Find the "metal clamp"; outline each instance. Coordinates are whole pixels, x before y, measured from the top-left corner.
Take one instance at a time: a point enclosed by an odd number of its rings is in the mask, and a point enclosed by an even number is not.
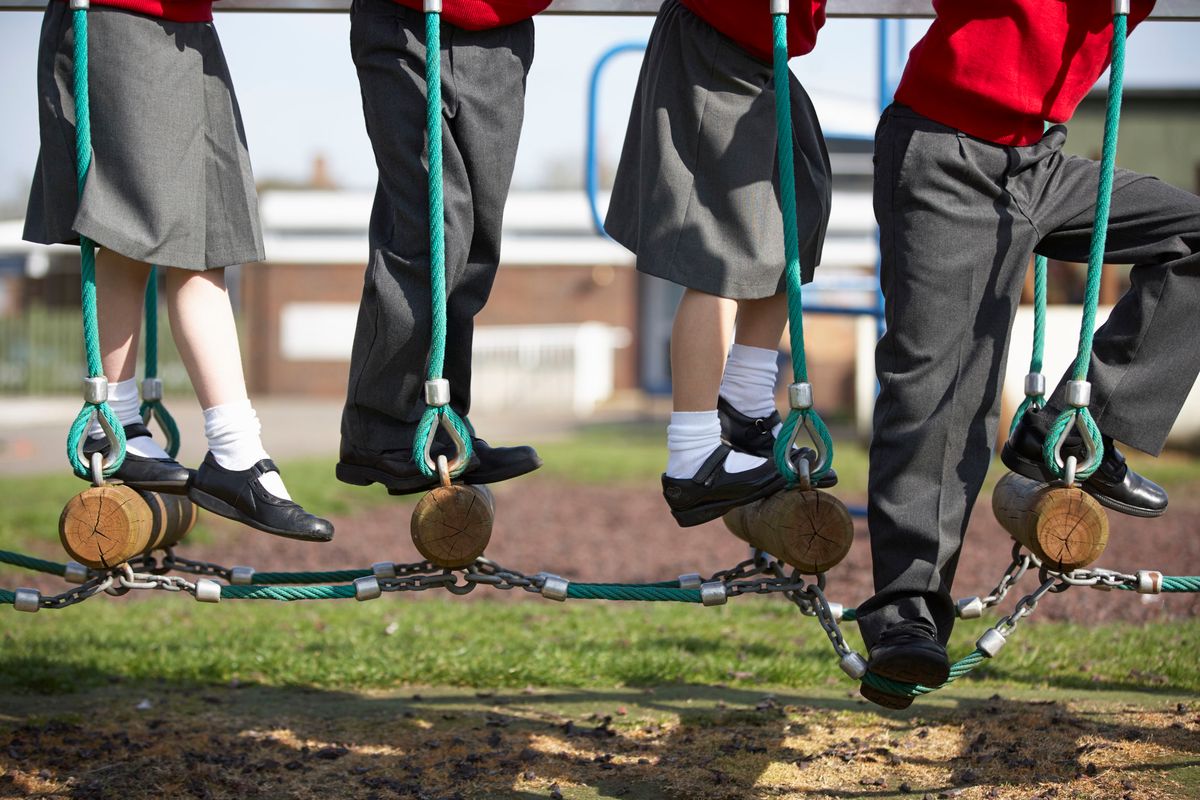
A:
[[[1030,398],[1036,398],[1044,396],[1046,389],[1046,379],[1044,374],[1037,372],[1031,372],[1026,375],[1024,385],[1024,391],[1026,396]]]
[[[1127,16],[1131,13],[1131,0],[1114,0],[1113,5],[1113,14]]]
[[[17,588],[14,593],[13,606],[15,610],[24,612],[33,613],[37,612],[40,608],[41,604],[41,597],[40,592],[34,589],[26,588]]]
[[[1137,592],[1140,594],[1159,594],[1162,590],[1163,576],[1161,572],[1149,570],[1139,570],[1136,575],[1137,579]]]
[[[538,577],[542,578],[541,595],[547,599],[562,602],[567,599],[569,587],[569,581],[563,577],[550,573],[539,573]]]
[[[197,601],[208,603],[219,603],[221,599],[221,594],[222,588],[220,584],[212,579],[202,578],[196,581],[194,593]]]
[[[424,0],[423,9],[425,13],[442,13],[442,0]]]
[[[379,598],[382,594],[382,590],[378,579],[373,576],[365,576],[356,579],[353,583],[355,591],[355,599],[360,602]]]
[[[790,10],[790,0],[771,0],[770,11],[772,15],[788,14]]]
[[[65,565],[65,569],[63,577],[66,582],[77,584],[83,584],[89,579],[89,571],[86,566],[78,562],[72,561],[68,561]]]
[[[451,397],[450,384],[448,380],[443,378],[427,380],[424,385],[426,404],[433,407],[443,407],[450,404]]]
[[[254,568],[247,566],[234,566],[229,571],[229,580],[232,585],[249,585],[253,584],[255,572]]]
[[[1087,381],[1072,380],[1067,382],[1066,389],[1066,397],[1068,404],[1077,409],[1085,408],[1090,404],[1091,394],[1091,384]]]
[[[377,562],[372,564],[371,571],[376,579],[393,579],[397,577],[396,566],[394,562]]]
[[[163,396],[163,384],[162,379],[156,378],[144,378],[141,384],[141,398],[143,402],[149,402],[162,400]]]
[[[703,581],[702,576],[698,573],[687,573],[679,576],[678,581],[681,589],[697,590],[701,588]]]
[[[791,409],[803,411],[813,408],[813,392],[811,384],[806,382],[798,382],[790,384],[788,389],[789,405]]]
[[[996,626],[988,629],[976,642],[977,649],[984,653],[988,658],[994,658],[1006,644],[1007,640],[1005,636]]]
[[[962,619],[976,619],[982,617],[985,606],[983,600],[977,596],[964,598],[957,601],[956,606],[958,617]]]
[[[859,680],[865,676],[868,670],[868,666],[866,661],[858,652],[851,650],[842,656],[839,661],[839,666],[846,675],[855,680]]]
[[[108,379],[104,376],[86,377],[83,382],[83,398],[86,403],[93,405],[99,405],[107,401],[108,397]]]
[[[716,606],[725,604],[727,601],[727,593],[725,584],[720,581],[709,581],[700,586],[701,599],[704,606]]]

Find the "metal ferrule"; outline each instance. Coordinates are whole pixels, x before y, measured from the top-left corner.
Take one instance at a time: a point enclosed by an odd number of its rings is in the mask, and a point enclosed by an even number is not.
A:
[[[393,579],[397,577],[395,562],[377,562],[372,565],[371,569],[373,574],[376,579]]]
[[[956,605],[958,617],[962,619],[976,619],[982,617],[984,610],[984,605],[982,599],[977,596],[964,598],[957,601]]]
[[[1032,372],[1026,375],[1024,387],[1025,395],[1032,398],[1044,396],[1046,388],[1046,379],[1044,374]]]
[[[196,601],[210,603],[219,603],[221,599],[221,585],[217,582],[210,579],[203,578],[196,581],[195,592]]]
[[[449,404],[451,397],[449,380],[442,378],[425,381],[425,397],[427,405],[434,407],[443,407]]]
[[[379,598],[382,594],[382,590],[377,578],[373,576],[366,576],[356,579],[353,584],[355,591],[355,599],[360,602]]]
[[[543,575],[544,581],[541,589],[541,593],[544,598],[560,602],[567,600],[569,585],[569,581],[557,575],[546,573]]]
[[[793,383],[789,385],[788,392],[789,404],[790,408],[797,410],[807,410],[813,408],[813,391],[810,383]]]
[[[687,573],[679,576],[678,580],[681,589],[697,590],[701,588],[703,581],[702,576],[698,573]]]
[[[1131,11],[1131,0],[1114,0],[1113,5],[1113,11],[1114,15],[1121,15],[1128,16]]]
[[[854,651],[850,651],[843,656],[839,661],[839,668],[851,678],[855,680],[859,680],[865,676],[868,670],[868,666],[866,660],[858,653]]]
[[[770,9],[771,15],[786,14],[790,12],[790,0],[771,0]]]
[[[86,10],[90,9],[90,0],[70,0],[70,6],[71,10]]]
[[[827,603],[829,613],[833,620],[837,621],[841,621],[844,613],[844,606],[842,603],[834,602]]]
[[[146,378],[142,381],[141,388],[141,399],[145,402],[158,401],[162,399],[163,395],[163,384],[160,378]]]
[[[37,612],[40,608],[41,597],[40,592],[34,589],[26,588],[17,588],[14,593],[14,598],[13,605],[15,610],[24,612],[33,613]]]
[[[1161,572],[1146,570],[1139,570],[1137,574],[1137,592],[1140,594],[1157,594],[1161,593],[1162,589],[1163,576]]]
[[[990,628],[977,640],[976,647],[988,657],[992,658],[997,655],[1007,642],[1005,637],[997,628]]]
[[[727,592],[724,583],[717,581],[702,583],[700,587],[701,599],[704,606],[713,606],[724,605],[727,601]]]
[[[441,13],[443,7],[442,0],[424,0],[423,9],[425,13]]]
[[[107,401],[108,397],[108,382],[107,378],[103,376],[85,378],[83,382],[83,397],[85,402],[89,404],[98,405]]]
[[[68,561],[65,565],[64,580],[73,584],[81,584],[87,581],[89,574],[88,568],[83,564],[73,561]]]
[[[235,566],[230,569],[230,583],[233,585],[249,585],[253,584],[255,572],[254,568],[247,566]]]
[[[1068,404],[1075,408],[1080,409],[1085,408],[1090,404],[1091,396],[1091,384],[1087,381],[1073,381],[1067,382],[1066,393],[1066,397]]]

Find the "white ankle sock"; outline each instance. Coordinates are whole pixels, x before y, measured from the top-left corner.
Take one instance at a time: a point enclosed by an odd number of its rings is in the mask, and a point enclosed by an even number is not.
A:
[[[760,418],[768,416],[776,410],[774,393],[778,370],[777,365],[778,351],[742,345],[734,343],[731,348],[725,366],[719,392],[722,397],[741,413],[751,417]],[[777,435],[779,426],[772,433]]]
[[[109,384],[108,395],[108,402],[122,426],[142,422],[138,384],[136,378]],[[126,440],[126,453],[148,458],[169,458],[168,454],[150,437],[144,436]],[[104,432],[97,420],[93,419],[87,432],[88,437],[104,437]]]
[[[721,429],[716,409],[711,411],[693,412],[673,412],[667,429],[668,453],[667,476],[673,478],[692,478],[711,454],[721,443]],[[765,459],[734,451],[727,456],[724,467],[727,472],[736,473],[755,468],[764,463]]]
[[[225,469],[238,471],[248,469],[259,461],[268,457],[261,440],[261,425],[253,408],[248,400],[215,406],[204,410],[204,429],[209,448],[218,464]],[[259,481],[263,488],[277,497],[287,500],[291,499],[279,473],[273,471],[260,476]]]

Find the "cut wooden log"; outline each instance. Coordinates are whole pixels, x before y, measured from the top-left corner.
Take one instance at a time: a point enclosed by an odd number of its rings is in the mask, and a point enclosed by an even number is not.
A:
[[[992,508],[997,519],[1016,541],[1024,546],[1052,570],[1065,572],[1085,567],[1093,563],[1102,555],[1107,543],[1109,532],[1108,518],[1102,506],[1088,494],[1077,487],[1068,488],[1036,481],[1010,472],[999,481],[992,495]]]
[[[138,490],[138,494],[145,500],[151,511],[151,532],[150,539],[152,543],[148,549],[167,548],[176,546],[192,528],[197,520],[198,512],[197,508],[186,496]]]
[[[854,538],[853,520],[844,504],[832,495],[820,490],[789,489],[751,504],[733,509],[723,517],[727,527],[739,538],[806,574],[816,574],[828,571],[842,561],[849,552]]]
[[[461,568],[469,565],[482,555],[490,539],[495,515],[494,498],[486,486],[453,485],[433,489],[420,500],[413,512],[411,520],[411,533],[414,544],[423,557],[443,568]]]
[[[151,547],[152,517],[150,508],[139,494],[128,486],[108,484],[103,486],[88,488],[68,501],[60,517],[59,530],[61,543],[73,559],[89,567],[101,569],[117,566]]]

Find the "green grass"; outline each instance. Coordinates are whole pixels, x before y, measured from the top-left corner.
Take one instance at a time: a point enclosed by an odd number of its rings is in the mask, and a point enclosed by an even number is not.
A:
[[[410,685],[468,686],[487,688],[538,686],[583,687],[644,686],[687,683],[751,686],[851,688],[819,627],[785,603],[740,600],[718,609],[667,604],[641,605],[460,602],[450,598],[386,598],[365,605],[348,601],[281,605],[226,601],[218,607],[200,606],[183,596],[135,602],[93,600],[84,607],[29,616],[1,610],[4,632],[0,637],[0,693],[81,691],[116,681],[217,685],[233,683],[345,689],[379,689]],[[1056,623],[1025,625],[999,658],[986,664],[963,684],[1000,686],[1200,692],[1200,620],[1146,625],[1110,625],[1100,629]],[[951,653],[965,654],[986,623],[959,624]],[[846,631],[851,645],[862,650],[853,624]]]

